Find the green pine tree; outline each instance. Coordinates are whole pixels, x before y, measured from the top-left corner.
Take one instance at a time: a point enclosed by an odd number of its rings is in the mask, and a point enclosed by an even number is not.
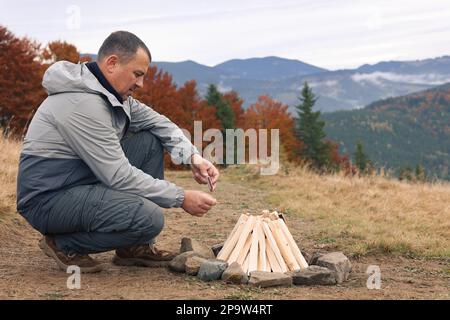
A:
[[[330,161],[329,146],[323,141],[326,136],[324,130],[325,122],[320,119],[321,111],[312,111],[314,105],[317,99],[308,85],[306,81],[299,97],[301,103],[296,106],[298,116],[297,125],[297,136],[303,144],[303,148],[300,151],[300,156],[312,164],[315,168],[323,170],[329,165]]]
[[[370,166],[370,160],[366,154],[361,140],[358,140],[356,145],[356,149],[353,155],[354,161],[355,164],[361,173],[367,172]]]
[[[216,108],[216,113],[217,117],[221,123],[222,127],[222,131],[225,132],[225,129],[235,129],[234,120],[234,115],[230,105],[224,100],[222,95],[214,84],[210,84],[207,91],[206,98],[208,105],[212,106]]]
[[[422,182],[426,181],[426,173],[424,168],[423,165],[419,164],[417,164],[415,171],[415,176],[417,181],[421,181]]]
[[[223,139],[223,144],[224,148],[223,153],[223,158],[224,163],[225,167],[227,162],[226,150],[227,152],[226,139],[226,129],[235,129],[235,123],[234,114],[232,109],[228,102],[226,102],[222,95],[218,90],[216,86],[211,83],[208,88],[207,93],[205,98],[209,106],[216,108],[216,115],[221,123],[221,128]],[[236,163],[237,152],[236,149],[236,143],[234,146],[234,151],[233,160],[230,162]]]

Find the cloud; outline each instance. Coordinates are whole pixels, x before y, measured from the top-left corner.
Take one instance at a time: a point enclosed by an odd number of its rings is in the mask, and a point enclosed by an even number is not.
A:
[[[352,80],[358,82],[370,82],[377,85],[383,85],[382,80],[386,80],[395,82],[399,82],[415,84],[420,84],[439,85],[445,83],[450,82],[450,77],[447,75],[438,74],[434,73],[420,74],[400,74],[388,72],[375,72],[371,73],[356,73],[351,76]]]
[[[383,59],[410,60],[440,56],[450,54],[450,4],[448,0],[393,0],[343,0],[339,1],[323,0],[231,0],[226,2],[201,0],[183,1],[129,0],[126,6],[114,1],[61,0],[56,2],[24,0],[8,3],[8,10],[0,10],[0,21],[18,36],[26,35],[38,41],[43,42],[60,39],[73,43],[83,52],[96,52],[106,36],[114,30],[125,29],[136,33],[146,42],[159,61],[181,61],[189,59],[211,66],[236,58],[262,57],[271,55],[300,60],[328,69],[354,68],[365,63],[375,63]],[[79,6],[81,14],[80,29],[72,30],[65,23],[70,16],[66,10],[74,3]]]

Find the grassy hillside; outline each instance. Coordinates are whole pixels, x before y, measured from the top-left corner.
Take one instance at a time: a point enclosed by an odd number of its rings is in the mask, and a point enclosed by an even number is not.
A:
[[[346,111],[324,114],[323,118],[326,122],[325,130],[329,138],[341,142],[342,151],[353,154],[358,138],[362,141],[369,156],[377,165],[395,169],[407,165],[414,167],[418,164],[422,164],[431,176],[450,180],[450,83],[433,89],[401,97],[382,100],[372,104],[361,110]]]

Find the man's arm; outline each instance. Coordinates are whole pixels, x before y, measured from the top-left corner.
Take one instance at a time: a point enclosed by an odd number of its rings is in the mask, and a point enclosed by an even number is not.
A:
[[[78,104],[72,113],[63,119],[55,119],[58,130],[64,139],[73,150],[90,168],[98,179],[110,188],[117,190],[139,195],[148,199],[162,207],[180,207],[183,203],[185,194],[183,189],[167,181],[156,179],[130,164],[122,149],[119,139],[112,124],[112,110],[101,101],[94,99],[86,99]]]
[[[186,138],[181,129],[166,117],[158,113],[146,105],[129,96],[128,101],[131,111],[131,118],[130,131],[135,132],[143,130],[150,130],[153,134],[159,138],[163,145],[170,153],[172,157],[179,163],[181,162],[190,164],[195,178],[198,183],[206,183],[206,176],[212,177],[213,189],[215,189],[217,180],[219,175],[217,169],[208,161],[202,158],[196,147]],[[211,209],[216,203],[216,200],[211,196],[203,192],[194,190],[186,190],[184,201],[182,207],[185,211],[193,215],[201,216]]]
[[[190,164],[192,155],[199,153],[196,147],[188,140],[179,127],[166,117],[153,110],[152,108],[129,96],[128,101],[131,111],[131,116],[130,131],[135,132],[143,130],[150,130],[154,135],[158,137],[163,145],[177,163],[183,163]]]

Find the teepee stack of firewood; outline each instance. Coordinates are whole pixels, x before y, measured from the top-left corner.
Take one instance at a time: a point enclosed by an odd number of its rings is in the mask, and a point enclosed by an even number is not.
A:
[[[308,265],[287,227],[283,216],[275,211],[270,213],[265,209],[261,215],[257,215],[242,214],[218,255],[217,258],[226,261],[230,264],[234,262],[239,263],[247,274],[253,271],[280,272],[292,271],[307,268]]]

